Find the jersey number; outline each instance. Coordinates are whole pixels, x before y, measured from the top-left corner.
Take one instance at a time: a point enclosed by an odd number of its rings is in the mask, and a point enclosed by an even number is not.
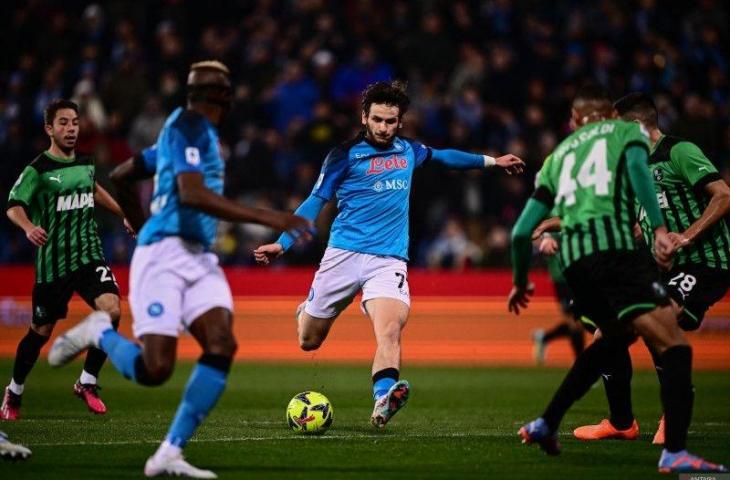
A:
[[[100,266],[96,268],[96,272],[101,274],[100,275],[100,282],[104,283],[105,282],[111,281],[115,283],[116,284],[117,283],[115,278],[109,267]]]
[[[696,277],[692,275],[686,274],[684,272],[680,272],[680,273],[671,279],[668,284],[673,286],[678,285],[681,290],[686,293],[689,293],[697,283]]]
[[[609,194],[609,184],[612,178],[612,174],[607,167],[607,142],[604,137],[595,141],[585,161],[581,167],[575,180],[571,174],[576,161],[576,156],[573,151],[564,157],[559,180],[558,192],[556,202],[563,200],[567,206],[575,204],[576,200],[575,192],[578,187],[583,188],[593,187],[597,196],[605,196]]]

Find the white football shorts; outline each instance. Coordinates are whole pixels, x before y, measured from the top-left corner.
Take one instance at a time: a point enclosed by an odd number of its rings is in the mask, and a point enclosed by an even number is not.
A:
[[[368,300],[378,298],[393,298],[401,301],[410,307],[410,297],[406,262],[399,258],[360,253],[328,246],[314,278],[305,306],[305,313],[318,318],[332,318],[342,312],[352,301],[358,292],[362,290],[361,308],[365,314],[364,304]]]
[[[179,237],[169,237],[154,244],[139,246],[135,249],[131,263],[129,300],[133,317],[133,330],[135,337],[139,338],[146,334],[153,334],[177,337],[180,331],[188,328],[195,319],[212,308],[221,307],[233,312],[233,300],[228,282],[215,254],[205,251],[200,245],[186,241]]]

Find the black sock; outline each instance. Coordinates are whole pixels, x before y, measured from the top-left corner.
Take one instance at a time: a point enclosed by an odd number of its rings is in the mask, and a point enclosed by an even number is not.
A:
[[[660,386],[661,386],[663,378],[663,373],[662,358],[655,349],[648,344],[646,344],[647,348],[650,353],[652,357],[659,382]]]
[[[661,397],[665,415],[665,449],[671,452],[677,452],[686,449],[687,432],[691,421],[694,393],[691,380],[692,360],[692,351],[690,346],[684,345],[670,348],[661,355],[661,362],[663,369],[661,388]]]
[[[573,350],[576,357],[583,352],[585,343],[584,332],[582,328],[575,328],[570,331],[570,339]]]
[[[580,355],[558,389],[542,416],[552,432],[556,431],[564,415],[574,402],[581,398],[598,379],[601,373],[606,367],[608,362],[615,354],[615,350],[622,347],[622,343],[602,338],[594,342]]]
[[[25,383],[25,379],[35,364],[42,348],[50,338],[39,334],[30,328],[28,332],[19,343],[17,347],[13,371],[13,379],[16,383],[21,385]]]
[[[570,328],[566,323],[562,323],[549,330],[544,334],[543,340],[547,343],[556,338],[570,335]]]
[[[632,409],[631,391],[632,365],[628,345],[624,348],[617,349],[612,359],[610,360],[608,368],[603,372],[602,376],[610,411],[610,421],[613,426],[620,430],[628,429],[632,424],[634,420]]]
[[[98,377],[100,371],[107,358],[107,354],[103,351],[95,347],[90,347],[87,353],[83,369],[89,374]],[[119,320],[112,322],[112,325],[115,331],[118,330]]]

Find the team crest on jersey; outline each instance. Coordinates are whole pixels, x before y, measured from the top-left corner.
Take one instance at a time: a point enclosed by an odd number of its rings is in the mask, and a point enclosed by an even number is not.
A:
[[[654,178],[656,182],[661,182],[663,179],[663,173],[660,168],[656,168],[653,172]]]
[[[38,319],[43,319],[47,316],[47,312],[45,308],[42,306],[36,306],[35,311],[35,317]]]
[[[152,317],[159,317],[164,312],[164,308],[162,304],[159,302],[154,302],[148,306],[147,313]]]

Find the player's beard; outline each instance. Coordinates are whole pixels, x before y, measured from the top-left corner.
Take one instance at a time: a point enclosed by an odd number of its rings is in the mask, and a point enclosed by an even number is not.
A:
[[[367,123],[365,127],[367,135],[370,140],[380,146],[386,147],[392,144],[395,137],[395,133],[385,139],[381,137],[376,136],[374,132]]]
[[[74,135],[73,139],[67,139],[65,134],[59,136],[55,135],[53,136],[55,145],[65,154],[68,155],[73,154],[78,137]]]

